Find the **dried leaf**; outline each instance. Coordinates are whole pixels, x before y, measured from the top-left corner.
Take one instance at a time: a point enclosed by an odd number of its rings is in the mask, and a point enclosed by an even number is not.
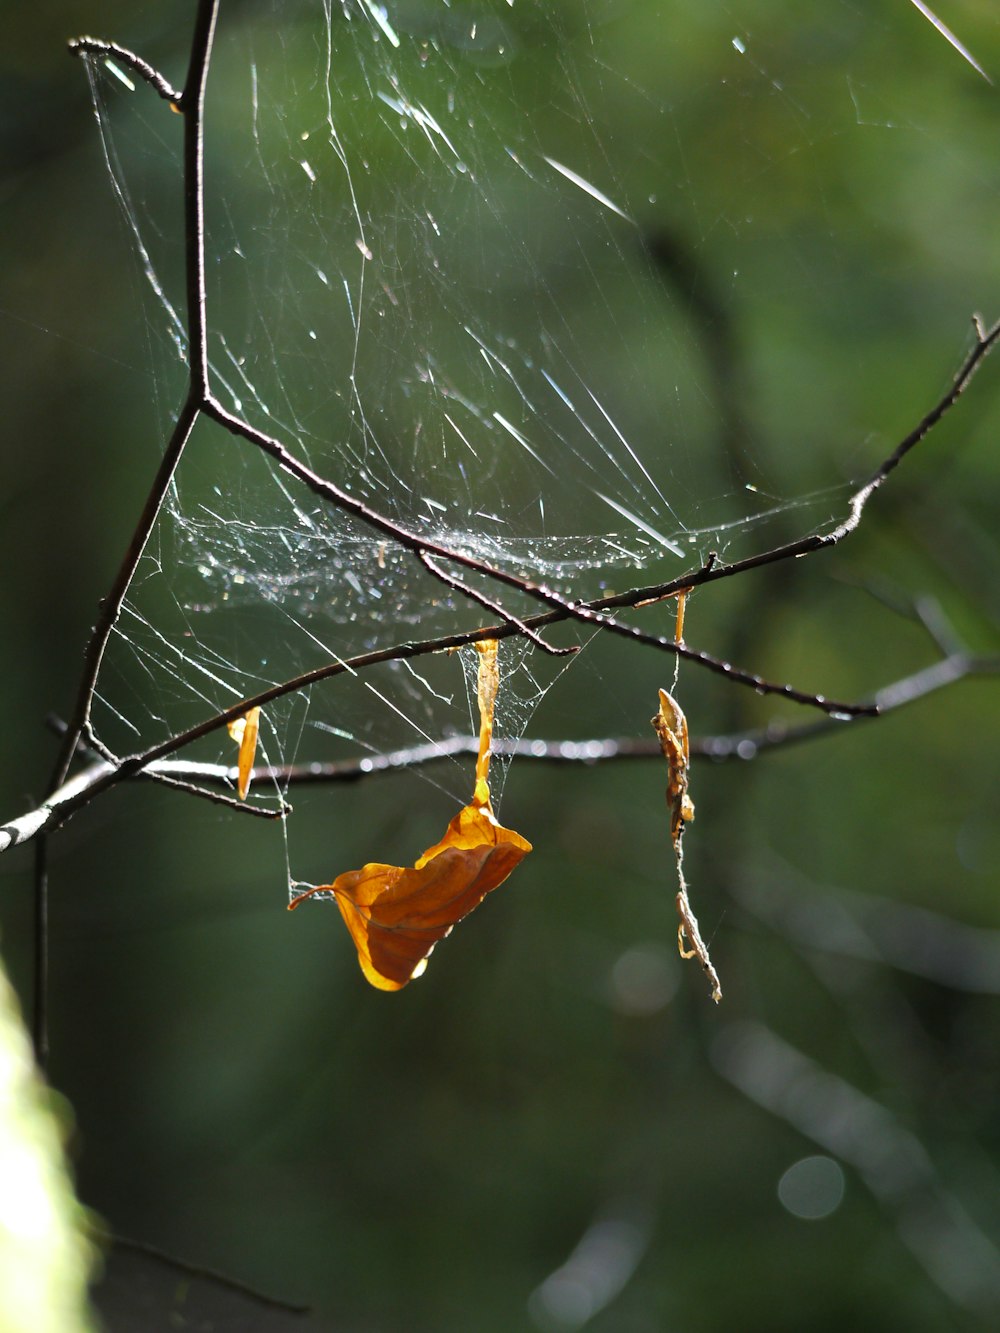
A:
[[[652,722],[668,765],[667,801],[670,812],[672,845],[677,849],[684,824],[694,820],[694,805],[688,794],[689,740],[686,717],[679,705],[667,691],[659,689],[659,709]]]
[[[245,800],[249,791],[258,739],[259,729],[260,707],[253,707],[244,716],[230,721],[227,725],[228,734],[239,745],[238,764],[238,795],[241,800]]]
[[[679,704],[667,691],[659,689],[659,709],[652,722],[668,765],[668,778],[666,796],[670,819],[670,834],[676,861],[678,884],[676,904],[680,922],[678,929],[678,948],[683,959],[697,957],[712,987],[712,998],[717,1003],[722,999],[721,984],[690,903],[683,868],[682,834],[686,823],[694,820],[694,805],[688,793],[689,769],[689,738],[686,717]]]
[[[477,691],[480,714],[480,744],[473,801],[461,809],[450,822],[443,838],[424,852],[409,868],[369,862],[359,870],[344,872],[333,883],[308,890],[289,902],[290,910],[317,893],[332,893],[357,949],[360,966],[369,982],[380,990],[397,991],[424,971],[433,946],[505,879],[531,849],[529,841],[497,823],[491,807],[488,774],[494,703],[498,687],[497,644],[492,640],[476,645],[480,653]]]

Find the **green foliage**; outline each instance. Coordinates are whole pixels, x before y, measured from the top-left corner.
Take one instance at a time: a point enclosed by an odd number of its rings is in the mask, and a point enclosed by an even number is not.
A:
[[[87,1312],[86,1289],[95,1261],[93,1246],[85,1236],[86,1216],[75,1198],[64,1160],[64,1129],[68,1110],[45,1089],[35,1073],[29,1041],[23,1027],[17,1002],[5,976],[0,970],[0,1247],[0,1329],[5,1333],[92,1333],[93,1325]]]

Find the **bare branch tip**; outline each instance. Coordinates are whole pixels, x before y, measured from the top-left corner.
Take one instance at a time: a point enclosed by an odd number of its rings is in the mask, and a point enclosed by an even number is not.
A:
[[[183,95],[179,90],[175,89],[161,73],[135,52],[113,41],[84,35],[69,40],[67,44],[68,53],[73,56],[102,56],[107,59],[114,58],[144,81],[162,98],[178,108]]]
[[[980,312],[973,312],[972,321],[977,343],[976,352],[984,353],[989,351],[1000,336],[1000,319],[991,325],[987,326]]]
[[[82,35],[67,40],[67,52],[72,56],[77,57],[92,54],[106,54],[112,45],[108,41],[87,35]]]

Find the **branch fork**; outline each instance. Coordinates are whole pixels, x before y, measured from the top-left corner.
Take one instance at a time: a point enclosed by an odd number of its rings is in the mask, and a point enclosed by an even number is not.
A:
[[[45,800],[36,809],[0,827],[0,850],[41,837],[109,787],[143,775],[218,801],[219,793],[205,789],[204,769],[218,776],[218,765],[186,765],[172,758],[186,745],[277,699],[338,675],[494,639],[521,636],[541,652],[561,656],[578,651],[578,645],[553,646],[541,631],[569,620],[690,662],[760,694],[785,698],[826,715],[819,722],[783,730],[778,741],[759,736],[737,743],[747,752],[828,729],[842,719],[871,717],[978,669],[995,669],[995,662],[956,654],[928,669],[926,682],[902,681],[866,701],[841,701],[763,677],[667,636],[655,635],[616,618],[621,611],[641,609],[667,597],[835,546],[858,528],[869,501],[906,457],[950,411],[1000,337],[1000,322],[988,327],[978,314],[973,317],[974,342],[945,393],[849,498],[845,517],[835,526],[724,565],[714,555],[704,565],[665,583],[582,602],[401,526],[330,479],[314,473],[284,442],[261,432],[223,407],[212,391],[208,358],[204,224],[204,148],[205,96],[220,0],[198,0],[187,73],[181,90],[137,53],[110,41],[82,36],[68,45],[76,57],[115,62],[140,79],[182,116],[186,307],[189,373],[187,392],[141,512],[87,644],[78,688]],[[417,559],[432,578],[496,618],[497,623],[433,639],[403,642],[310,671],[262,691],[143,751],[119,758],[103,750],[91,731],[91,711],[106,649],[198,417],[208,417],[233,437],[262,451],[330,507],[349,514]],[[516,614],[454,570],[472,575],[477,584],[496,585],[539,607],[533,615]],[[602,745],[617,755],[626,751],[616,742],[606,740],[582,746],[585,763]],[[71,777],[73,764],[95,750],[99,756]],[[309,771],[333,774],[334,766],[317,766]],[[44,872],[38,877],[39,895],[44,895]]]

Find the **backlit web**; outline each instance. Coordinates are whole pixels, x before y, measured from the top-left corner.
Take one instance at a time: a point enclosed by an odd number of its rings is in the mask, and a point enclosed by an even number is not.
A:
[[[845,80],[842,53],[800,75],[800,57],[759,5],[688,16],[669,67],[644,33],[673,19],[670,5],[586,3],[277,0],[267,6],[224,6],[207,96],[206,147],[209,353],[215,390],[225,406],[285,444],[298,458],[403,527],[579,599],[671,579],[715,552],[729,560],[838,518],[850,462],[804,440],[800,459],[775,477],[748,408],[737,328],[763,289],[798,301],[811,283],[808,249],[818,243],[850,260],[849,201],[837,140],[871,130],[865,65]],[[130,596],[99,688],[98,733],[117,750],[137,749],[295,674],[378,647],[489,624],[496,617],[435,581],[407,551],[320,501],[246,443],[202,422]],[[185,358],[179,117],[110,62],[90,61],[96,105],[113,181],[138,258],[163,432],[184,395]],[[269,706],[261,730],[267,760],[285,764],[379,753],[470,731],[470,696],[454,658],[426,657],[340,678]],[[497,735],[516,738],[567,664],[511,639],[502,648]],[[467,762],[420,774],[463,800],[469,792]],[[522,617],[538,605],[480,577],[469,582]],[[815,41],[843,20],[842,5],[820,5],[812,22]],[[233,747],[221,735],[205,743],[200,757],[231,764]],[[843,117],[831,126],[825,76],[841,81]],[[572,624],[551,632],[558,643],[587,642],[592,632]],[[795,399],[782,405],[791,423],[805,411]]]
[[[916,3],[666,3],[659,0],[270,0],[223,3],[206,108],[206,183],[209,352],[214,390],[225,406],[400,527],[581,600],[667,581],[717,555],[730,561],[839,521],[849,493],[925,410],[918,333],[930,364],[994,283],[995,141],[976,64]],[[144,748],[295,675],[375,649],[472,629],[497,617],[439,583],[400,545],[326,505],[243,440],[200,422],[127,601],[99,682],[95,730],[119,754]],[[750,1026],[712,1051],[721,1076],[861,1173],[935,1283],[960,1304],[995,1286],[996,1259],[894,1120]],[[151,474],[186,391],[180,117],[112,61],[88,60],[109,174],[131,242],[155,389],[153,420],[136,423],[135,467]],[[464,650],[350,672],[265,707],[262,756],[276,766],[354,760],[448,740],[475,730],[475,653]],[[577,658],[549,658],[520,638],[504,640],[494,735],[592,735],[646,731],[655,694],[633,689],[591,628],[567,621],[546,631],[554,643],[584,645]],[[564,1264],[539,1285],[531,1309],[540,1327],[580,1327],[616,1299],[647,1252],[645,1212],[599,1215]],[[405,847],[341,838],[336,857],[300,845],[294,815],[278,839],[291,892],[365,861],[415,854],[471,794],[471,761],[459,757],[406,773],[406,800],[429,807],[422,840]],[[837,950],[846,917],[793,912],[800,887],[778,863],[756,905],[745,884],[732,896],[808,948]],[[558,707],[561,689],[589,670],[599,678],[584,719]],[[538,603],[467,571],[468,582],[522,618]],[[232,766],[235,748],[221,730],[190,749],[192,759]],[[899,957],[905,935],[859,937],[857,957]],[[669,634],[671,606],[623,613],[623,619]],[[942,951],[966,982],[970,944],[946,935]],[[631,949],[614,973],[633,978],[660,955]],[[914,1211],[925,1195],[897,1189],[902,1158],[937,1209]],[[250,800],[273,806],[285,792],[281,781],[256,784]],[[187,32],[180,31],[165,74],[181,82]],[[902,324],[910,325],[895,366],[885,359]],[[505,773],[496,762],[490,776],[499,808]],[[874,1162],[872,1124],[889,1150]],[[702,592],[691,642],[702,640]],[[940,1254],[982,1257],[943,1266]]]

